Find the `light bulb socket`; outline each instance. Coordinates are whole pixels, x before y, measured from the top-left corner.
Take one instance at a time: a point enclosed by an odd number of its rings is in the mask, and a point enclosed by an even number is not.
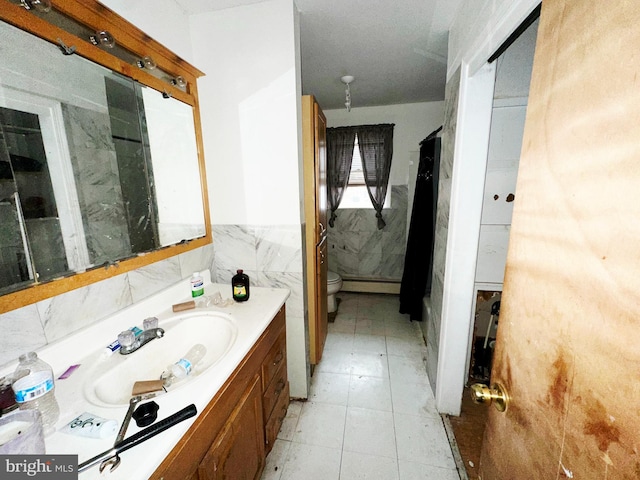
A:
[[[21,4],[25,9],[30,10],[35,10],[39,12],[48,13],[51,9],[51,0],[21,0]]]
[[[170,83],[175,86],[182,88],[186,87],[187,83],[185,79],[181,76],[174,77],[176,78],[171,79]]]
[[[136,64],[139,68],[151,70],[156,69],[157,65],[153,59],[149,56],[146,56],[136,62]]]
[[[116,42],[113,36],[107,31],[97,31],[95,34],[90,36],[89,39],[91,43],[97,46],[101,46],[109,48],[113,48]]]

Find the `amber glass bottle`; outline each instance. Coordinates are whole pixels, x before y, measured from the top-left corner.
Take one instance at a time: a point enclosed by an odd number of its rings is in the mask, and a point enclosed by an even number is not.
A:
[[[250,295],[250,284],[249,277],[245,274],[244,274],[242,269],[238,269],[237,274],[232,277],[232,283],[233,299],[238,302],[247,301]]]

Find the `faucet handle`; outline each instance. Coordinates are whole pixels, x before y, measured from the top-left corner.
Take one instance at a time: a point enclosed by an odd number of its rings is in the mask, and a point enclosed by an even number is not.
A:
[[[159,321],[157,317],[150,317],[143,320],[143,330],[147,330],[151,329],[158,328],[158,321]]]
[[[129,347],[133,345],[135,341],[135,334],[130,330],[126,330],[121,332],[118,336],[118,342],[120,343],[121,347],[125,347],[125,348]]]

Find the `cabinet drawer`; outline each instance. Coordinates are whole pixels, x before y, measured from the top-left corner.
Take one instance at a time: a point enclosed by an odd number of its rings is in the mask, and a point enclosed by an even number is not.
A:
[[[280,430],[283,421],[286,416],[289,403],[289,386],[287,381],[285,388],[279,396],[278,400],[265,426],[265,454],[269,453],[273,447],[275,441]]]
[[[263,392],[266,391],[282,364],[286,364],[286,332],[283,330],[266,356],[262,366],[262,388]]]
[[[280,368],[277,371],[272,381],[268,386],[263,395],[263,415],[265,419],[268,419],[277,401],[287,385],[287,375],[286,362],[281,362]]]

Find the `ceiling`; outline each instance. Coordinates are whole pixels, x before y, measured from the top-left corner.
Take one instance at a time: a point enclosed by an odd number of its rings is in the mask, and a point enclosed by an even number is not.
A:
[[[446,72],[448,29],[463,0],[294,0],[300,12],[300,23],[303,94],[315,95],[323,109],[344,108],[345,86],[339,78],[346,74],[356,77],[350,86],[353,108],[367,106],[386,105],[443,100]],[[265,0],[175,0],[187,13],[198,13],[260,2]]]

